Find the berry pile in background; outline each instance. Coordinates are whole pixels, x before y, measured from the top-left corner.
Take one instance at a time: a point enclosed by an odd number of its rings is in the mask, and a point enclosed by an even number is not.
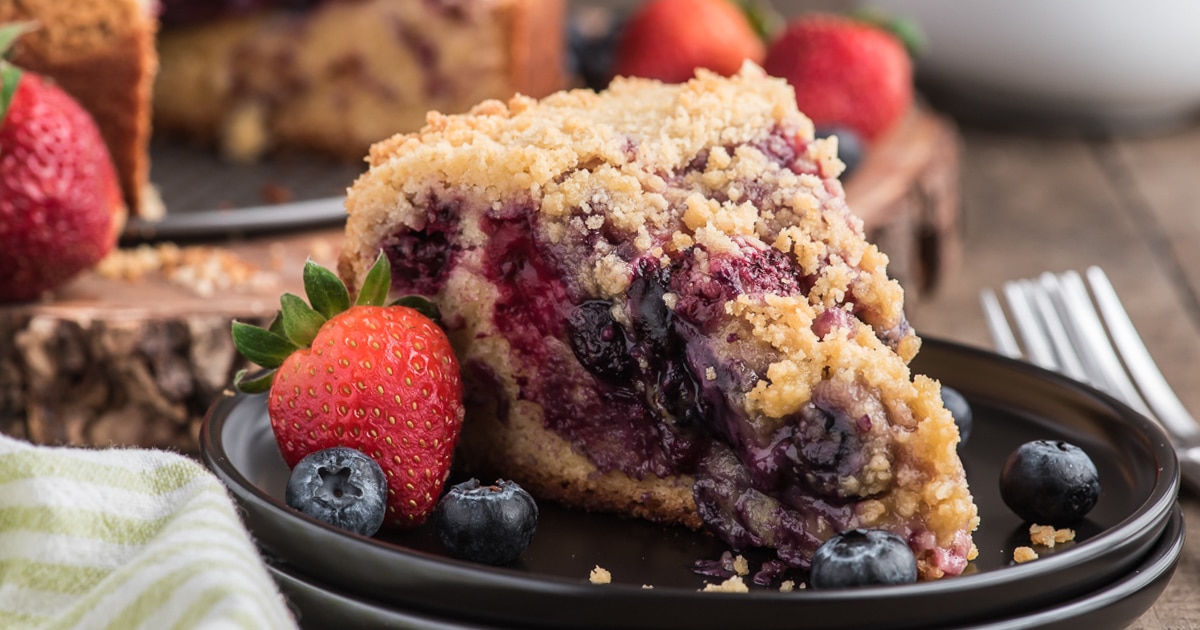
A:
[[[355,303],[351,304],[346,286],[330,271],[309,260],[304,269],[304,284],[311,306],[298,296],[286,293],[281,299],[281,312],[269,330],[235,321],[232,332],[235,345],[245,357],[269,371],[250,379],[244,370],[235,377],[235,385],[244,392],[269,392],[267,407],[274,435],[287,465],[293,468],[308,454],[337,446],[351,447],[369,455],[387,475],[387,524],[400,528],[422,524],[433,510],[445,484],[464,415],[460,368],[445,333],[432,319],[416,309],[395,304],[384,306],[391,283],[389,264],[381,254],[367,276]]]
[[[645,77],[672,83],[683,82],[694,76],[695,69],[703,67],[728,77],[736,73],[747,60],[761,64],[765,54],[764,44],[739,6],[729,0],[652,0],[640,6],[623,26],[618,42],[613,70],[616,75]]]
[[[29,26],[16,24],[0,25],[0,279],[0,302],[33,301],[96,264],[113,249],[125,210],[111,157],[90,114],[60,88],[37,75],[23,71],[1,59],[9,47]]]
[[[788,80],[795,90],[799,109],[812,119],[815,125],[836,125],[850,128],[869,143],[875,142],[902,119],[911,107],[913,100],[913,78],[911,61],[907,49],[898,37],[877,25],[856,18],[823,14],[812,14],[793,19],[770,45],[763,67],[769,74]]]

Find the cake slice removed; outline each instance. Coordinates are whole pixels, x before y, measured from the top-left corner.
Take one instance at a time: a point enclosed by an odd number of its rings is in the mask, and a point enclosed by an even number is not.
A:
[[[941,401],[938,383],[907,369],[920,344],[904,315],[902,287],[886,276],[887,257],[865,241],[861,224],[845,204],[835,141],[814,140],[811,122],[797,110],[791,88],[750,65],[730,79],[702,71],[685,85],[619,78],[602,94],[583,90],[481,104],[465,116],[430,114],[425,129],[379,143],[371,149],[369,170],[350,189],[341,275],[356,287],[381,248],[392,262],[394,292],[423,294],[438,302],[468,382],[468,413],[459,454],[467,465],[515,479],[541,499],[710,530],[737,549],[770,548],[789,566],[805,568],[817,546],[835,532],[854,527],[887,529],[908,539],[925,580],[960,573],[975,552],[971,537],[979,519],[956,450],[958,431]]]

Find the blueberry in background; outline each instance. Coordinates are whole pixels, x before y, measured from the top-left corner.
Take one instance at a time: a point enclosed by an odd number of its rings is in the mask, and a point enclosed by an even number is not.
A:
[[[959,446],[967,442],[973,427],[973,415],[971,406],[963,395],[956,389],[943,385],[941,389],[942,399],[945,407],[952,415],[960,433],[960,439]]]
[[[528,546],[535,532],[538,518],[538,508],[532,496],[515,482],[503,480],[485,486],[474,478],[451,487],[439,502],[436,512],[436,525],[439,536],[448,553],[453,557],[493,565],[503,565],[515,561]]]
[[[313,452],[301,459],[292,471],[285,492],[285,502],[294,509],[334,526],[367,536],[373,536],[381,527],[385,516],[387,489],[386,476],[376,461],[358,450],[346,447],[334,447]]]
[[[822,125],[815,128],[815,138],[825,138],[836,135],[838,139],[838,156],[845,164],[845,169],[840,177],[843,181],[849,179],[858,168],[865,157],[866,147],[861,137],[853,130],[845,126],[829,125]]]
[[[912,583],[917,580],[917,569],[915,557],[911,549],[903,538],[893,533],[875,529],[852,529],[834,535],[819,547],[813,557],[808,585],[815,589],[825,589]]]
[[[573,10],[568,18],[567,28],[568,42],[567,60],[568,70],[578,76],[586,87],[599,91],[604,89],[611,80],[617,45],[627,14],[610,7],[585,6]]]
[[[1010,509],[1027,522],[1058,527],[1070,525],[1084,517],[1097,503],[1100,491],[1099,475],[1095,465],[1086,452],[1077,446],[1061,440],[1038,440],[1024,443],[1011,453],[1003,466],[999,482],[1001,498]]]

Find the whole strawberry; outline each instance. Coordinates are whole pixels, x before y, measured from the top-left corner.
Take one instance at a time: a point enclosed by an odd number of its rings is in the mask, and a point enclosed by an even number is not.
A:
[[[683,82],[693,77],[697,68],[705,68],[725,76],[735,74],[746,60],[761,64],[765,53],[765,46],[743,11],[730,0],[650,0],[628,19],[618,41],[614,69],[615,75],[651,78],[672,83]]]
[[[875,141],[898,122],[910,109],[913,99],[913,74],[909,55],[903,43],[889,31],[873,24],[847,17],[815,13],[794,18],[768,49],[764,69],[771,75],[786,79],[795,88],[798,107],[818,126],[849,126],[869,142]]]
[[[0,302],[30,301],[53,289],[100,261],[113,248],[125,209],[111,158],[92,117],[57,86],[0,59]],[[25,28],[21,25],[0,25],[0,57]]]
[[[368,275],[353,306],[343,283],[332,273],[309,260],[303,276],[311,306],[290,293],[281,298],[281,312],[269,330],[235,321],[232,332],[235,345],[247,358],[270,371],[249,381],[244,370],[234,380],[241,391],[258,392],[269,390],[268,411],[274,434],[287,466],[293,467],[309,453],[337,446],[353,447],[372,457],[386,473],[388,488],[386,524],[399,527],[420,525],[434,509],[448,475],[464,414],[460,368],[446,335],[430,317],[407,305],[384,305],[390,285],[390,266],[381,254]]]

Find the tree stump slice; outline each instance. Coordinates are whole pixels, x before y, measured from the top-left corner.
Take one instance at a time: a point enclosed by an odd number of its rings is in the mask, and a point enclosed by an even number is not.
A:
[[[207,288],[198,278],[172,280],[154,271],[137,280],[116,278],[95,271],[82,275],[46,303],[0,306],[0,431],[38,443],[100,446],[117,445],[165,448],[196,454],[199,425],[212,403],[227,392],[235,372],[246,365],[232,345],[229,330],[234,319],[264,325],[275,315],[283,291],[304,295],[300,270],[306,257],[333,268],[343,236],[340,227],[314,231],[198,245],[256,267],[274,281],[229,289]],[[890,258],[889,272],[903,284],[910,301],[933,289],[957,261],[959,243],[958,136],[950,122],[919,108],[902,125],[875,145],[845,186],[849,205],[863,220],[869,236]]]

